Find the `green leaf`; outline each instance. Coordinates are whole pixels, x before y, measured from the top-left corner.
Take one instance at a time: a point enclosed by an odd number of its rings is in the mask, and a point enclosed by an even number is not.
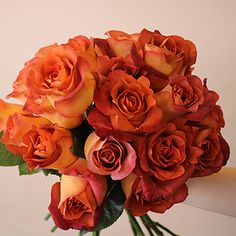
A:
[[[5,145],[0,142],[0,166],[16,166],[21,164],[25,162],[24,161],[21,156],[15,155],[8,150],[5,146]],[[2,136],[3,132],[1,132],[0,134],[0,138]]]
[[[110,189],[106,198],[103,208],[103,212],[100,221],[98,225],[93,231],[101,231],[101,230],[110,226],[120,217],[123,211],[124,204],[125,200],[125,196],[122,189],[121,184],[119,181],[114,181],[110,180],[109,182],[108,180],[108,189]]]
[[[88,124],[87,120],[84,120],[82,124],[79,126],[73,129],[71,129],[72,137],[73,135],[73,145],[71,149],[71,152],[75,155],[79,157],[85,158],[84,151],[84,145],[88,136],[94,131],[92,127]]]
[[[49,174],[52,175],[61,176],[61,174],[59,174],[57,170],[51,169],[44,169],[42,170],[45,176],[48,176]]]
[[[31,171],[28,169],[27,163],[22,163],[22,164],[18,166],[19,172],[20,177],[22,175],[30,175],[38,173],[42,170],[40,169],[35,169]]]

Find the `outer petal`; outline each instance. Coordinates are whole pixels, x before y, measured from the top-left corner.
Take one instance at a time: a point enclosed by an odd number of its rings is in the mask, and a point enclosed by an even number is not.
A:
[[[66,117],[75,117],[83,114],[91,103],[92,103],[95,87],[95,81],[93,77],[88,71],[88,66],[86,62],[82,60],[79,61],[80,65],[80,71],[81,77],[83,81],[82,83],[82,87],[79,87],[72,92],[71,94],[66,97],[59,100],[55,101],[55,109],[61,114]]]
[[[22,112],[22,110],[23,106],[16,104],[11,104],[6,102],[1,99],[0,100],[0,130],[1,132],[4,128],[5,129],[8,117],[11,115],[12,115],[17,112]]]
[[[70,228],[66,221],[64,219],[59,210],[58,205],[60,201],[60,182],[58,182],[52,186],[51,195],[51,202],[48,208],[56,225],[62,229],[64,230],[68,230]]]
[[[70,148],[71,148],[73,144],[72,137],[68,136],[64,136],[66,137],[62,137],[58,143],[62,148],[62,152],[60,156],[57,161],[56,161],[48,166],[44,167],[50,169],[54,169],[59,170],[68,166],[75,162],[78,158],[74,155],[71,153]]]
[[[123,143],[125,146],[127,150],[128,156],[127,154],[126,158],[121,165],[121,169],[119,171],[111,173],[111,178],[114,180],[119,180],[123,179],[130,174],[135,167],[136,163],[136,158],[137,158],[135,150],[132,147],[129,143]]]
[[[61,192],[60,203],[58,204],[58,208],[67,198],[72,197],[78,195],[82,192],[83,192],[87,185],[88,184],[86,180],[80,176],[74,176],[62,175],[61,180],[61,187],[60,185]]]

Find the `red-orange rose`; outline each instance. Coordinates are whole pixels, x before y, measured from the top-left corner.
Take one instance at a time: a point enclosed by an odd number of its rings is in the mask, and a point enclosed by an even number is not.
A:
[[[195,128],[194,130],[193,137],[194,135],[193,143],[198,149],[198,162],[195,167],[194,177],[195,176],[204,176],[212,174],[219,171],[222,167],[224,165],[225,165],[229,157],[229,153],[230,153],[229,147],[227,143],[216,129],[212,128],[200,129],[202,128]]]
[[[80,158],[73,167],[66,169],[67,175],[62,175],[61,182],[53,185],[51,195],[51,202],[49,206],[49,210],[56,225],[62,229],[66,230],[70,228],[75,229],[90,229],[94,228],[98,224],[101,211],[101,206],[107,190],[106,182],[106,178],[102,176],[96,175],[88,171],[86,167],[86,161]],[[77,170],[77,174],[75,176],[75,169]]]
[[[170,182],[163,182],[153,181],[150,177],[145,175],[140,177],[132,174],[122,181],[122,185],[124,192],[126,196],[126,201],[124,207],[129,209],[134,216],[140,216],[145,214],[149,211],[160,213],[164,213],[168,209],[176,203],[184,201],[188,195],[188,191],[187,186],[183,183],[189,178],[189,174],[174,181]],[[189,170],[192,170],[192,166]]]
[[[177,178],[185,173],[184,163],[186,159],[186,137],[184,132],[176,130],[174,124],[170,123],[167,125],[165,125],[157,132],[140,139],[138,142],[138,154],[140,158],[140,165],[142,170],[150,175],[155,177],[160,180],[165,181]]]
[[[157,128],[162,116],[161,110],[156,105],[156,101],[153,92],[149,87],[150,84],[147,78],[143,76],[137,80],[124,72],[119,70],[115,70],[108,75],[101,83],[96,90],[94,99],[96,107],[90,111],[88,118],[90,124],[95,128],[97,133],[100,134],[106,131],[116,131],[136,133],[137,134],[151,132]]]
[[[92,101],[95,87],[95,82],[93,77],[89,71],[89,65],[85,59],[79,56],[76,50],[72,47],[68,45],[59,45],[55,44],[50,46],[40,49],[34,58],[26,63],[24,69],[19,74],[16,81],[13,83],[14,91],[9,96],[20,100],[24,102],[24,110],[33,114],[43,116],[65,128],[72,128],[80,124],[82,120],[82,115],[86,110]]]
[[[56,125],[54,125],[48,120],[44,118],[27,115],[23,115],[18,113],[13,114],[15,115],[10,116],[7,122],[6,130],[5,130],[1,140],[8,149],[14,153],[20,155],[24,160],[27,164],[29,169],[31,170],[35,168],[46,168],[60,170],[58,169],[64,168],[70,165],[78,159],[78,158],[69,151],[73,144],[73,140],[70,131]]]

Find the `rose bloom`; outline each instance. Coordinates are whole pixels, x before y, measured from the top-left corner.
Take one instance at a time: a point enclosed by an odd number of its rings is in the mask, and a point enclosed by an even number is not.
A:
[[[106,131],[130,132],[136,134],[140,133],[153,132],[160,122],[162,115],[161,110],[156,105],[156,101],[152,90],[149,88],[150,84],[147,78],[143,76],[136,80],[131,76],[120,70],[115,70],[110,73],[98,86],[96,90],[94,99],[96,107],[89,112],[88,119],[89,123],[95,128],[96,132],[99,136],[103,136]]]
[[[150,176],[154,176],[158,179],[164,181],[170,180],[179,177],[185,173],[185,160],[187,159],[186,154],[186,137],[184,131],[178,131],[173,123],[168,124],[163,126],[160,130],[145,137],[140,139],[137,143],[138,147],[137,155],[140,157],[140,166],[142,170]]]
[[[14,115],[10,116],[7,122],[6,128],[3,135],[1,140],[8,149],[12,152],[21,156],[27,164],[29,169],[31,171],[35,168],[43,168],[54,169],[58,170],[66,167],[70,165],[78,159],[78,158],[69,151],[73,144],[73,140],[70,131],[56,125],[54,125],[48,120],[44,118],[31,116],[32,115],[26,115],[15,113]]]
[[[119,180],[124,178],[130,174],[134,168],[136,163],[136,155],[135,151],[132,147],[128,142],[120,142],[111,136],[107,137],[103,140],[94,133],[91,133],[87,139],[85,145],[85,155],[88,162],[88,169],[97,174],[102,175],[111,175],[112,180]]]
[[[12,97],[20,100],[24,102],[24,111],[31,113],[35,115],[39,115],[47,118],[53,122],[58,124],[66,128],[72,128],[78,126],[82,120],[82,115],[86,110],[92,101],[95,87],[95,82],[93,77],[89,71],[89,64],[84,58],[80,57],[75,49],[68,45],[59,45],[55,44],[50,46],[42,48],[39,51],[32,60],[28,61],[23,69],[19,74],[13,85],[14,89],[12,93],[7,97]]]
[[[101,213],[101,207],[107,190],[106,179],[105,177],[93,174],[86,169],[86,161],[83,159],[79,159],[76,164],[72,165],[73,166],[66,169],[67,175],[62,175],[61,181],[53,185],[51,193],[51,202],[49,206],[49,210],[56,225],[60,228],[66,230],[70,228],[79,230],[84,229],[90,230],[98,224]]]
[[[195,167],[194,176],[203,176],[210,175],[217,172],[221,169],[223,165],[226,165],[230,152],[229,147],[227,143],[222,136],[216,129],[212,128],[208,128],[202,129],[203,128],[194,127],[193,129],[192,127],[193,137],[193,145],[194,145],[199,149],[195,151],[198,153],[198,162]]]
[[[168,209],[176,203],[181,202],[185,200],[188,194],[188,190],[185,184],[187,180],[191,175],[193,170],[193,166],[190,166],[187,172],[182,176],[178,178],[173,181],[160,181],[154,180],[150,177],[146,175],[141,176],[137,176],[134,174],[130,175],[122,181],[122,185],[124,192],[126,196],[126,200],[124,206],[125,208],[129,209],[134,216],[141,216],[145,214],[149,211],[160,213],[164,213]]]
[[[163,117],[163,121],[168,121],[172,120],[176,117],[187,113],[191,113],[196,112],[201,104],[203,104],[204,98],[204,88],[200,78],[196,76],[191,75],[187,76],[175,75],[169,78],[169,84],[160,91],[156,93],[156,100],[158,105],[162,110],[164,114]]]
[[[203,103],[199,105],[198,110],[195,112],[184,115],[183,116],[178,118],[178,119],[182,121],[180,123],[184,124],[188,122],[196,126],[205,128],[207,127],[216,129],[220,132],[220,129],[224,127],[225,124],[223,116],[223,113],[220,106],[216,104],[219,98],[219,95],[214,91],[209,90],[206,85],[206,80],[204,80],[204,84],[203,91],[204,98]]]
[[[184,75],[190,71],[190,67],[196,62],[196,58],[197,54],[195,45],[191,41],[183,39],[182,37],[173,35],[171,36],[164,36],[158,31],[151,32],[145,29],[140,33],[139,42],[144,48],[143,58],[147,65],[151,66],[154,69],[164,74],[165,75],[170,76],[175,74],[179,74]]]

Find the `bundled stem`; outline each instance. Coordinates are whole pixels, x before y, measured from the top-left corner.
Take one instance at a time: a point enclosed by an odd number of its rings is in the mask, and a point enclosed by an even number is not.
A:
[[[125,209],[129,219],[129,221],[131,225],[131,227],[135,236],[144,236],[144,234],[137,220],[136,219],[131,213],[128,209]]]
[[[163,232],[159,230],[157,226],[156,225],[148,215],[149,214],[146,214],[140,217],[142,221],[146,227],[147,229],[147,227],[151,229],[149,230],[153,230],[156,234],[156,235],[160,236],[164,236]]]
[[[161,224],[157,222],[155,222],[156,225],[161,228],[167,232],[171,235],[174,236],[178,236],[178,235],[172,232],[172,231]]]

